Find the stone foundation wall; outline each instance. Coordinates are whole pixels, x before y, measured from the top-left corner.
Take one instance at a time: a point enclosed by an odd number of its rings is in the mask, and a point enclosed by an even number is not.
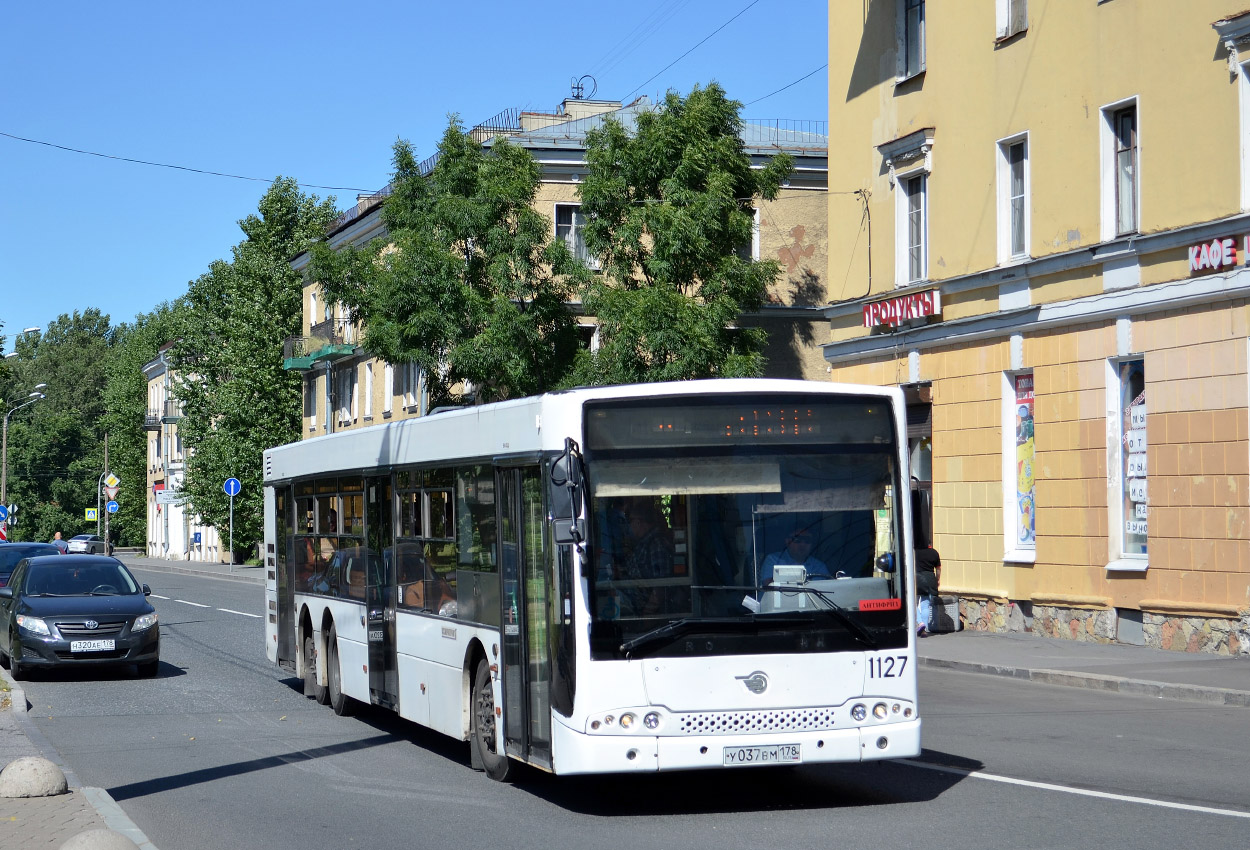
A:
[[[960,615],[965,628],[984,632],[1032,632],[1044,636],[1097,643],[1117,643],[1117,616],[1113,609],[1081,609],[1033,605],[1031,620],[1015,602],[961,596],[959,603]],[[1142,631],[1147,646],[1164,650],[1225,655],[1250,655],[1250,611],[1235,619],[1172,616],[1142,612]]]

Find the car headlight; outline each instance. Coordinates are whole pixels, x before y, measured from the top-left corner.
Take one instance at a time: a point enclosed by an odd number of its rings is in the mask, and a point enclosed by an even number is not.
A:
[[[19,628],[39,636],[50,636],[51,632],[46,622],[41,619],[25,615],[18,615],[16,619]]]
[[[131,632],[138,632],[146,630],[156,624],[158,620],[158,616],[156,612],[144,614],[135,619]]]

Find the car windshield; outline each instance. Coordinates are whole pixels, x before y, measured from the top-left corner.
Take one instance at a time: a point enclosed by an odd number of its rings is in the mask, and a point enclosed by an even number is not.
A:
[[[24,588],[25,596],[112,595],[139,593],[139,587],[129,573],[119,564],[106,562],[83,565],[38,564],[32,563],[27,573]]]
[[[587,463],[590,503],[592,657],[607,658],[647,655],[814,652],[896,646],[906,643],[905,588],[900,580],[897,449],[887,405],[859,400],[851,405],[807,398],[801,409],[819,426],[795,435],[792,421],[798,405],[769,406],[765,428],[778,428],[775,436],[750,425],[750,433],[735,435],[723,424],[741,412],[718,405],[679,411],[648,404],[588,412]],[[650,428],[654,417],[677,420]],[[663,439],[648,440],[645,434],[664,432]]]

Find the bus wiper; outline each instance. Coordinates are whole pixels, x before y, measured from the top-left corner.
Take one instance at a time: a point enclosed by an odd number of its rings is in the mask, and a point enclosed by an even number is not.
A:
[[[743,626],[801,624],[811,623],[814,618],[809,612],[802,614],[766,615],[759,617],[753,615],[745,617],[701,618],[682,618],[670,621],[664,625],[635,637],[621,644],[619,651],[628,656],[635,649],[676,636],[698,630],[703,626],[732,627],[740,630]]]
[[[758,589],[765,592],[773,591],[790,592],[804,592],[814,595],[825,604],[837,620],[843,624],[857,640],[872,649],[877,649],[879,644],[875,637],[861,624],[848,613],[846,609],[838,605],[830,595],[820,589],[804,585],[783,585],[771,584]]]

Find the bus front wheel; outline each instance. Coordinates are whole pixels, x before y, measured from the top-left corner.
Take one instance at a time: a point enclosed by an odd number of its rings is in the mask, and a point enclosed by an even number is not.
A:
[[[511,763],[506,754],[496,751],[498,739],[495,708],[489,663],[483,658],[477,665],[472,693],[473,711],[472,745],[475,749],[484,771],[492,779],[498,781],[506,781],[511,771]]]
[[[337,644],[336,629],[331,625],[329,636],[327,662],[327,674],[328,684],[327,689],[329,702],[335,714],[341,716],[347,716],[353,713],[356,701],[342,692],[341,668]]]

